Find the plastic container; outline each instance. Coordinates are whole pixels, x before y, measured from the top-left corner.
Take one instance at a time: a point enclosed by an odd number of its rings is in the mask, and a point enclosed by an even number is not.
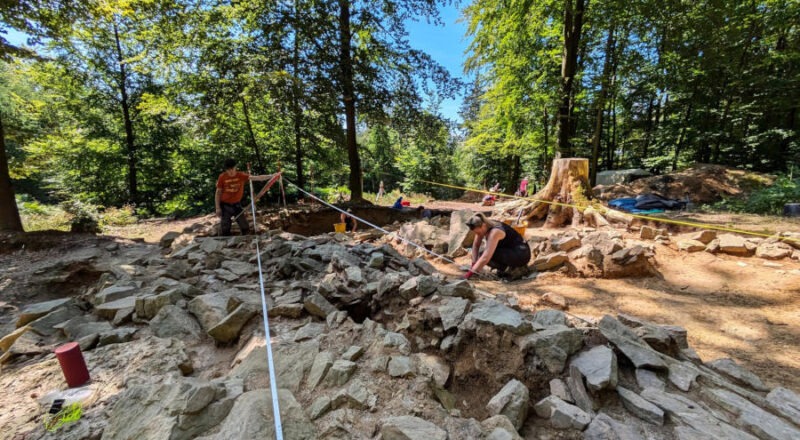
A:
[[[789,217],[800,217],[800,203],[790,203],[784,205],[783,214],[784,216]]]
[[[401,204],[401,206],[408,207],[411,205],[411,202],[407,201],[402,201]]]
[[[77,342],[71,342],[55,348],[55,352],[65,378],[69,387],[78,387],[84,384],[90,380],[89,373],[86,364],[79,346]]]
[[[513,229],[518,233],[524,238],[527,227],[524,225],[512,225]]]
[[[345,233],[346,231],[346,224],[344,223],[336,223],[332,226],[334,226],[334,231],[338,233]]]

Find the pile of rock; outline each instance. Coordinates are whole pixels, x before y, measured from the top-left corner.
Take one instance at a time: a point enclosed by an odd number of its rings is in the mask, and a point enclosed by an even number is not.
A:
[[[693,252],[699,252],[704,251],[712,253],[720,253],[743,257],[756,257],[769,260],[778,260],[786,258],[800,260],[800,234],[784,233],[770,238],[750,237],[745,237],[729,233],[718,234],[711,230],[704,230],[697,232],[683,235],[678,238],[677,247],[680,251]]]
[[[404,258],[391,247],[344,241],[337,234],[310,238],[278,232],[261,241],[261,259],[265,274],[271,338],[284,436],[297,439],[370,438],[394,439],[645,438],[683,439],[702,438],[800,438],[800,396],[780,387],[770,391],[756,376],[727,359],[704,364],[688,346],[686,331],[680,327],[655,325],[629,316],[605,317],[598,321],[571,318],[556,309],[527,313],[502,298],[479,293],[467,281],[447,282],[425,260]],[[20,390],[23,377],[36,377],[53,387],[60,386],[58,367],[49,353],[53,345],[68,339],[79,341],[99,387],[81,422],[63,427],[59,438],[82,439],[217,439],[269,437],[275,433],[254,246],[241,239],[198,238],[164,257],[154,248],[121,265],[113,260],[95,263],[105,273],[83,296],[31,305],[17,315],[18,329],[0,340],[4,360],[11,362],[0,383],[26,396],[41,383]],[[648,257],[618,238],[597,232],[551,238],[541,249],[589,258],[597,252],[612,263]],[[45,435],[37,419],[19,417],[8,433]],[[28,413],[41,414],[43,409],[26,407]]]

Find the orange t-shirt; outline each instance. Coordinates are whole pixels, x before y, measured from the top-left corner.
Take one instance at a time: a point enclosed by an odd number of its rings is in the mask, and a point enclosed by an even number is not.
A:
[[[217,183],[216,188],[222,190],[220,201],[224,203],[233,204],[240,202],[243,196],[244,190],[244,183],[249,180],[249,173],[237,172],[234,176],[230,176],[224,171],[219,177]]]

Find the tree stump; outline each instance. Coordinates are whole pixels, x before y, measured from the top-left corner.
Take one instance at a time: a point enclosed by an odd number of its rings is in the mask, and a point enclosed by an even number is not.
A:
[[[522,216],[526,219],[539,219],[546,218],[545,227],[559,227],[568,224],[576,226],[584,221],[584,210],[589,204],[589,160],[584,158],[566,158],[554,160],[549,181],[541,190],[530,198],[535,200],[520,199],[497,206],[508,216],[517,217],[519,210],[523,211]],[[594,218],[589,221],[594,224],[602,224],[606,221],[597,210],[590,210],[589,215]],[[566,205],[574,205],[580,208]]]

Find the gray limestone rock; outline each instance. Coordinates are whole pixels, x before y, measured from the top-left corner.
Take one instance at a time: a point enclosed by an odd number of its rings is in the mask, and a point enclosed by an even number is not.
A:
[[[448,297],[457,297],[466,299],[473,301],[477,298],[474,290],[468,281],[464,280],[460,280],[458,281],[452,282],[438,287],[438,293],[443,296]]]
[[[666,385],[664,381],[654,372],[650,370],[640,368],[635,370],[636,381],[640,388],[655,388],[663,391]]]
[[[149,324],[155,335],[162,338],[174,337],[183,340],[200,338],[201,332],[200,326],[196,319],[183,309],[173,305],[169,305],[162,308]]]
[[[553,378],[549,383],[550,394],[555,396],[566,402],[570,403],[574,403],[574,401],[566,383],[562,380],[558,378]]]
[[[163,307],[177,303],[183,296],[175,290],[168,290],[155,295],[149,295],[136,297],[135,302],[135,310],[138,317],[144,319],[152,319],[160,310]]]
[[[215,440],[275,438],[275,427],[271,395],[262,391],[251,391],[243,394],[238,398],[217,432],[211,435],[197,438],[197,440]],[[318,438],[315,426],[311,422],[303,409],[289,390],[281,388],[277,391],[284,439],[310,440]]]
[[[783,387],[779,387],[772,390],[766,397],[766,399],[770,407],[791,421],[796,425],[800,426],[800,395],[797,394]]]
[[[139,290],[139,288],[127,282],[123,284],[116,284],[102,289],[101,291],[94,295],[93,304],[97,305],[131,296],[136,295]]]
[[[308,389],[313,390],[320,384],[330,368],[333,364],[334,360],[333,354],[327,351],[323,351],[318,353],[314,359],[307,380],[307,385]]]
[[[301,384],[306,374],[310,369],[319,351],[319,342],[312,340],[293,344],[283,344],[273,347],[273,356],[275,367],[277,383],[283,388],[289,389],[293,392],[298,392]],[[244,358],[241,363],[232,370],[228,377],[244,380],[244,391],[265,389],[269,388],[269,370],[262,342],[262,346],[249,352]]]
[[[473,210],[461,210],[451,212],[449,233],[447,241],[447,256],[454,257],[457,252],[467,242],[471,232],[466,224],[467,220],[474,215]]]
[[[612,350],[605,346],[596,346],[591,349],[576,356],[571,362],[583,375],[589,388],[593,391],[597,391],[608,388],[613,389],[616,387],[618,379],[617,364],[616,356]]]
[[[547,309],[545,310],[541,310],[536,312],[533,317],[533,322],[544,328],[556,325],[563,326],[567,326],[567,322],[566,315],[560,310]]]
[[[197,319],[204,331],[208,331],[229,314],[227,308],[229,300],[229,296],[219,293],[210,293],[202,295],[196,297],[189,302],[188,309]]]
[[[566,252],[555,252],[548,254],[539,256],[535,258],[532,264],[533,269],[540,272],[554,269],[559,267],[569,260],[569,258]]]
[[[700,242],[706,245],[717,238],[717,234],[716,231],[708,230],[703,230],[693,234],[689,237],[691,240],[695,240]]]
[[[445,360],[438,356],[432,354],[422,353],[415,353],[413,357],[415,369],[420,375],[431,378],[437,386],[444,387],[450,376],[450,367]]]
[[[388,364],[388,372],[390,376],[395,377],[405,377],[412,376],[415,371],[410,357],[404,356],[391,356],[390,360]]]
[[[719,244],[719,250],[720,252],[734,255],[745,256],[752,254],[752,251],[748,245],[747,241],[743,237],[731,234],[722,234],[718,236]]]
[[[113,320],[117,313],[121,310],[135,307],[136,297],[127,297],[121,299],[101,304],[95,307],[94,312],[99,317],[109,320]]]
[[[625,408],[633,414],[641,419],[653,424],[660,426],[664,424],[664,412],[660,408],[646,400],[634,392],[623,387],[617,387],[617,391]]]
[[[653,388],[646,388],[641,392],[641,396],[662,409],[671,421],[684,425],[694,430],[704,433],[707,437],[722,440],[755,440],[755,437],[718,419],[712,414],[697,403],[681,395],[666,392]]]
[[[529,391],[526,386],[516,379],[512,379],[495,395],[491,399],[487,405],[487,411],[492,415],[504,415],[510,420],[516,429],[520,429],[528,415],[529,397]]]
[[[332,401],[330,397],[326,396],[321,396],[314,401],[309,409],[309,416],[311,420],[315,420],[322,416],[330,410]]]
[[[98,347],[114,344],[126,343],[132,340],[134,335],[138,329],[130,327],[122,327],[100,334],[97,344]]]
[[[429,421],[413,416],[399,416],[385,419],[382,423],[380,433],[383,440],[447,440],[447,432]]]
[[[258,269],[256,265],[244,262],[232,260],[226,260],[221,263],[221,267],[240,277],[250,276],[257,273]]]
[[[573,398],[576,406],[577,406],[592,417],[597,406],[593,398],[589,394],[585,387],[584,378],[582,374],[578,368],[574,366],[570,366],[568,375],[566,381],[570,394]]]
[[[443,297],[441,303],[437,309],[441,318],[444,331],[449,331],[449,330],[457,327],[462,321],[467,312],[470,303],[468,300],[460,298]]]
[[[696,240],[682,240],[677,243],[678,249],[682,251],[690,252],[691,253],[696,252],[700,252],[706,249],[706,244]]]
[[[532,325],[530,321],[525,320],[519,312],[495,300],[485,300],[473,304],[472,309],[466,316],[464,322],[473,321],[480,324],[488,324],[519,335],[527,334],[532,332]]]
[[[324,319],[329,315],[337,311],[337,309],[323,296],[316,292],[310,292],[306,297],[303,304],[308,312],[313,315]]]
[[[244,325],[261,310],[248,303],[242,303],[232,312],[226,316],[218,323],[213,327],[208,330],[208,334],[217,341],[223,343],[227,343],[233,341],[239,337],[239,333]]]
[[[54,311],[55,310],[72,302],[73,298],[65,298],[28,305],[21,310],[16,325],[17,328],[21,327]]]
[[[403,334],[392,332],[387,332],[384,337],[382,345],[386,349],[392,350],[396,350],[403,354],[410,354],[410,343]]]
[[[800,429],[761,408],[740,395],[724,389],[705,388],[700,392],[705,398],[737,416],[736,424],[751,431],[760,438],[771,440],[787,440],[800,438]]]
[[[297,342],[313,339],[325,332],[326,325],[321,323],[309,322],[309,323],[300,328],[296,333],[294,337],[294,341]]]
[[[637,432],[632,428],[623,423],[616,420],[604,413],[599,413],[592,421],[584,432],[583,437],[584,440],[640,440],[646,437]]]
[[[539,417],[549,419],[550,425],[557,429],[572,429],[583,430],[591,421],[591,416],[579,408],[573,405],[567,403],[557,397],[551,395],[543,399],[534,405],[534,409]]]
[[[521,343],[521,347],[526,350],[532,347],[536,355],[544,364],[547,369],[552,373],[559,373],[563,370],[569,356],[578,351],[583,345],[583,335],[581,331],[577,329],[564,326],[560,326],[556,325],[530,335],[526,336],[524,342]]]
[[[363,347],[353,345],[348,348],[341,356],[342,359],[355,362],[363,355],[364,351]]]
[[[481,427],[486,440],[492,439],[495,440],[522,440],[522,437],[518,433],[512,422],[504,415],[495,415],[481,422]]]
[[[667,367],[666,363],[662,360],[660,355],[648,346],[631,330],[609,315],[605,315],[600,321],[599,326],[601,333],[621,351],[637,368],[648,367],[658,369],[663,369]]]
[[[62,307],[60,307],[45,315],[29,323],[29,329],[43,336],[51,336],[57,333],[59,330],[56,326],[67,321],[83,314],[84,312],[77,306],[72,303],[70,303]],[[0,347],[0,351],[4,348]]]
[[[729,358],[722,358],[707,363],[708,366],[714,370],[728,377],[737,383],[749,386],[758,391],[769,391],[769,388],[764,385],[760,378],[751,372],[738,365],[736,362]]]
[[[341,386],[348,382],[350,378],[358,366],[354,362],[343,360],[336,360],[329,369],[327,375],[326,373],[325,382],[330,386]]]
[[[383,267],[385,259],[384,254],[377,252],[373,252],[370,256],[367,266],[371,268],[378,269],[384,268]]]
[[[668,367],[669,372],[668,377],[669,381],[679,389],[683,391],[689,391],[692,385],[700,374],[700,372],[691,362],[673,362]]]

